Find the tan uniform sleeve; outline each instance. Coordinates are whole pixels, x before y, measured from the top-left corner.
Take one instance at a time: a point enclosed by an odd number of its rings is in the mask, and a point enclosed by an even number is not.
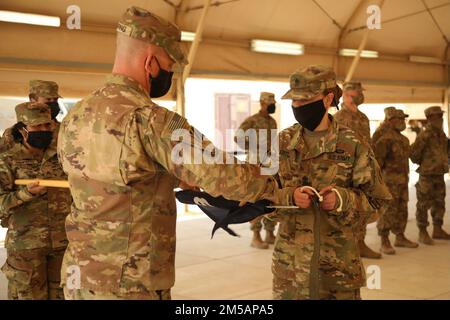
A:
[[[387,204],[392,198],[382,178],[380,169],[371,150],[363,144],[358,144],[356,152],[352,180],[353,186],[349,188],[336,187],[342,198],[342,212],[332,211],[331,214],[336,216],[337,220],[344,225],[351,225],[356,226],[364,220],[365,216],[372,214],[373,211],[379,209]]]
[[[247,138],[243,141],[243,139],[241,137],[242,134],[249,129],[254,128],[255,126],[254,121],[250,118],[245,119],[238,129],[238,133],[237,131],[235,138],[234,136],[234,140],[238,145],[241,149],[248,150],[249,146],[248,145],[248,138]],[[243,145],[242,141],[243,142],[245,143]]]
[[[0,219],[6,219],[10,214],[9,210],[17,207],[36,198],[38,196],[33,195],[27,191],[26,187],[22,187],[18,190],[15,189],[14,181],[15,179],[12,171],[10,167],[7,162],[0,158]]]
[[[389,152],[390,147],[389,149],[390,142],[388,139],[384,139],[382,138],[377,140],[373,146],[376,159],[381,169],[382,168],[383,168],[387,156]]]
[[[193,185],[200,187],[213,196],[221,195],[231,200],[254,202],[260,199],[266,199],[281,205],[293,205],[293,193],[295,188],[280,189],[275,179],[271,176],[261,176],[259,167],[254,165],[239,163],[237,159],[226,153],[217,149],[213,144],[204,137],[188,123],[186,119],[177,114],[162,108],[157,108],[153,117],[149,122],[147,127],[143,129],[142,135],[143,145],[149,156],[161,165],[169,172],[181,180]],[[196,161],[195,154],[202,155],[205,150],[214,155],[216,159],[223,159],[222,164],[212,161],[206,162],[202,159]],[[227,157],[233,159],[234,164],[226,164]],[[183,154],[183,157],[174,161],[174,155]]]
[[[422,161],[423,150],[425,149],[427,142],[426,132],[421,132],[417,137],[415,141],[411,146],[410,152],[410,158],[413,163],[418,164],[420,165]]]
[[[0,153],[8,151],[14,144],[14,138],[12,134],[12,130],[11,128],[8,128],[4,131],[3,135],[0,139]]]

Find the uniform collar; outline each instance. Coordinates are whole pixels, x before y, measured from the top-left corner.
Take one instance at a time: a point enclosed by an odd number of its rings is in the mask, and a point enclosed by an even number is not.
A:
[[[271,115],[267,113],[268,114],[265,114],[260,110],[258,113],[259,116],[262,117],[267,118],[271,118]]]
[[[430,124],[428,124],[425,126],[426,130],[427,130],[434,133],[439,134],[437,135],[441,134],[441,132],[445,134],[443,130],[440,130],[436,128]]]
[[[357,108],[356,112],[352,110],[348,109],[350,108],[346,106],[345,103],[342,103],[341,106],[341,110],[348,112],[352,114],[358,114],[362,112],[358,109],[360,108]]]
[[[302,155],[302,159],[306,160],[318,157],[319,156],[324,153],[332,153],[336,151],[336,147],[338,139],[338,135],[339,127],[338,123],[335,121],[330,114],[331,124],[326,135],[320,139],[318,143],[314,146],[312,148],[308,148],[303,136],[304,134],[304,129],[300,125],[299,129],[293,137],[292,139],[292,143],[289,145],[288,150],[296,150]]]
[[[106,84],[114,84],[118,85],[125,86],[134,90],[138,92],[143,95],[148,97],[148,93],[141,85],[141,84],[134,79],[130,77],[124,75],[118,74],[111,74],[106,77]]]
[[[42,162],[43,163],[47,161],[53,157],[57,154],[56,143],[55,139],[54,138],[51,144],[45,151],[41,157],[39,154],[33,153],[21,143],[16,143],[14,147],[10,150],[15,154],[19,153],[20,155],[20,159],[33,160],[41,160]]]
[[[45,150],[44,155],[42,161],[43,162],[45,162],[50,159],[56,155],[57,155],[57,140],[55,139],[53,139],[52,142],[49,147]]]

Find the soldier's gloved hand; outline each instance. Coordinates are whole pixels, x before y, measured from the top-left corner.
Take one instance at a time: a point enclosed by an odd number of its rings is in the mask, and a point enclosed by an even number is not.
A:
[[[301,208],[305,209],[310,207],[312,202],[311,198],[314,194],[311,190],[305,189],[303,189],[299,187],[294,192],[294,201],[295,205]]]
[[[47,189],[46,187],[42,186],[39,185],[39,181],[35,182],[33,182],[27,185],[27,191],[33,195],[37,195],[46,193]]]
[[[331,211],[336,209],[337,205],[337,197],[336,193],[332,190],[335,186],[327,186],[320,191],[319,194],[323,196],[323,200],[321,203],[321,208],[326,211]]]

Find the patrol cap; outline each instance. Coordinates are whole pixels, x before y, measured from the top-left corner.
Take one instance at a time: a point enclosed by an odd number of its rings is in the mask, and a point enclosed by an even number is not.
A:
[[[61,98],[61,97],[58,92],[59,87],[57,83],[53,81],[37,80],[30,80],[29,83],[29,94],[35,94],[36,96],[53,99],[54,98]]]
[[[290,90],[281,99],[306,100],[311,99],[321,94],[325,89],[335,89],[337,86],[335,72],[329,67],[321,65],[312,65],[295,71],[290,77]]]
[[[402,111],[404,110],[397,109],[393,107],[389,107],[384,110],[386,120],[389,120],[395,118],[401,118],[403,119],[408,117],[410,116],[406,114]]]
[[[396,118],[400,118],[404,119],[408,117],[409,117],[409,115],[404,113],[404,111],[400,109],[396,109],[395,112],[395,116]]]
[[[394,111],[395,113],[396,108],[392,106],[391,106],[389,107],[388,107],[384,109],[385,119],[387,119],[388,120],[390,116]]]
[[[180,46],[181,40],[181,31],[177,26],[166,20],[144,9],[134,6],[132,6],[126,10],[118,24],[117,32],[126,35],[126,36],[153,44],[164,49],[169,56],[177,63],[181,66],[185,66],[188,62],[185,55]]]
[[[441,115],[445,112],[438,106],[433,106],[426,109],[425,110],[425,116],[428,117],[434,115]]]
[[[269,102],[275,102],[275,95],[274,93],[266,92],[261,92],[260,97],[260,101]]]
[[[21,122],[25,124],[25,125],[29,125],[34,126],[43,124],[52,123],[50,108],[45,104],[34,102],[26,102],[16,106],[15,109],[17,120],[17,122]]]
[[[343,90],[346,91],[354,90],[359,91],[363,91],[365,90],[360,82],[345,82],[343,85]]]
[[[383,111],[385,111],[385,119],[388,120],[392,119],[396,117],[396,113],[397,109],[392,107],[393,108],[387,108]]]

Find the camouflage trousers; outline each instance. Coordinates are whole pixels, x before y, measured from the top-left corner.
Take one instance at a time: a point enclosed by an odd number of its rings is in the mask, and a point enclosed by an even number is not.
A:
[[[272,291],[274,300],[309,300],[309,288],[301,288],[296,284],[294,280],[286,279],[282,279],[274,276],[273,283],[273,289]],[[360,289],[340,290],[327,290],[322,288],[319,292],[319,300],[361,300]]]
[[[368,215],[363,218],[362,219],[355,229],[355,236],[358,241],[364,241],[366,234],[367,225],[372,222],[376,221],[376,213],[375,211],[372,215]]]
[[[364,241],[366,235],[367,229],[367,225],[371,223],[375,222],[379,219],[380,213],[379,211],[373,211],[372,213],[364,217],[356,227],[355,226],[354,232],[355,236],[358,241]]]
[[[65,248],[58,249],[38,248],[39,249],[21,250],[7,250],[7,259],[2,268],[2,270],[8,280],[8,299],[13,300],[64,300],[63,291],[60,285],[60,279],[62,260],[64,254]]]
[[[71,290],[64,286],[64,295],[66,300],[171,300],[171,289],[151,291],[147,294],[141,293],[118,294],[107,292],[97,292],[86,289],[75,289]]]
[[[389,203],[385,211],[381,214],[377,224],[377,227],[379,236],[388,236],[390,231],[396,235],[403,234],[406,228],[408,217],[408,184],[400,185],[396,184],[392,184],[386,183],[393,198]]]
[[[416,185],[417,203],[416,220],[419,228],[428,226],[428,210],[431,210],[431,214],[433,221],[433,225],[442,226],[445,212],[445,205],[446,187],[444,177],[444,175],[428,176],[420,175],[419,180]]]
[[[263,224],[265,230],[270,232],[274,232],[277,222],[270,218],[266,216],[261,216],[257,218],[250,222],[251,227],[249,228],[253,231],[259,232],[262,230]]]

